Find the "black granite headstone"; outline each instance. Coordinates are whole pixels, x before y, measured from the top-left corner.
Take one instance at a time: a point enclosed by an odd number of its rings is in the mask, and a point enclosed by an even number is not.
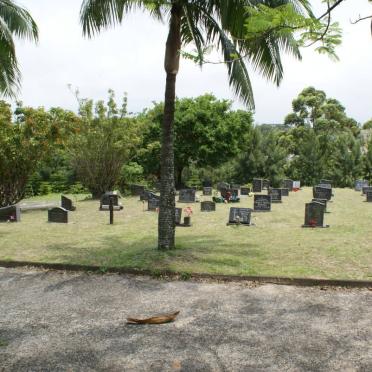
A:
[[[240,191],[240,195],[249,195],[250,191],[250,188],[248,187],[241,187]]]
[[[274,203],[281,203],[282,201],[282,189],[280,188],[272,188],[269,190],[269,194],[271,197],[271,202]]]
[[[179,191],[179,202],[190,203],[194,203],[195,201],[195,190],[193,189],[183,189]]]
[[[281,193],[282,197],[287,196],[289,196],[289,189],[287,188],[281,188]]]
[[[237,224],[248,225],[248,227],[251,223],[251,215],[252,209],[248,208],[236,208],[232,207],[231,209],[230,207],[229,220],[228,225],[231,224]]]
[[[254,212],[267,212],[271,211],[271,196],[269,195],[254,195]]]
[[[48,210],[48,222],[57,223],[68,223],[68,211],[65,209],[60,207],[56,207]]]
[[[237,189],[240,190],[241,186],[242,185],[236,184],[231,184],[231,188],[233,189]]]
[[[202,186],[205,187],[212,187],[212,181],[208,180],[204,180],[202,183]]]
[[[201,212],[211,212],[216,210],[216,206],[215,202],[211,201],[205,201],[201,202]]]
[[[313,187],[313,198],[320,199],[325,199],[329,201],[331,200],[332,196],[332,189],[327,187],[326,187],[317,186]]]
[[[147,201],[152,198],[157,198],[157,195],[151,191],[147,190],[145,190],[141,193],[140,197],[140,201]]]
[[[303,226],[304,227],[329,227],[328,225],[324,225],[324,221],[325,205],[321,203],[317,202],[310,202],[312,203],[307,203],[305,206],[305,222]]]
[[[68,198],[63,195],[61,195],[61,207],[69,211],[75,211],[76,209],[76,208],[73,204],[72,200]]]
[[[313,197],[312,202],[316,202],[321,203],[325,206],[325,213],[327,213],[327,199],[324,199],[314,198]]]
[[[213,191],[212,187],[203,187],[203,195],[206,196],[211,196]]]
[[[113,206],[115,211],[121,210],[124,208],[123,207],[119,202],[119,198],[121,198],[121,196],[115,192],[107,192],[102,195],[100,203],[100,210],[103,211],[109,211],[110,200],[111,198],[113,202]]]
[[[148,199],[148,211],[156,211],[160,206],[160,199],[158,198],[150,198],[152,199]]]
[[[131,184],[130,186],[130,190],[132,195],[140,196],[145,190],[145,187],[141,185]]]
[[[329,184],[332,189],[332,180],[325,179],[321,179],[320,182],[320,184]]]
[[[372,186],[364,186],[362,189],[362,195],[366,195],[368,191],[369,192],[372,191]]]
[[[261,179],[254,178],[252,182],[252,190],[255,194],[256,193],[262,192],[263,182],[263,180]]]
[[[0,222],[20,222],[21,217],[21,213],[20,209],[18,205],[12,205],[0,208]]]
[[[293,185],[294,181],[290,179],[286,179],[282,181],[282,188],[287,188],[291,193],[293,190]]]
[[[225,182],[219,182],[217,185],[217,190],[220,191],[223,189],[228,189],[230,188],[230,184],[229,184]]]
[[[367,191],[366,194],[366,201],[368,202],[372,202],[372,191]]]

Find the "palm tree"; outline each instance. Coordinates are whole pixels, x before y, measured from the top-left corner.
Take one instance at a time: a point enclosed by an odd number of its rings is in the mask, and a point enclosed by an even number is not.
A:
[[[166,42],[164,66],[166,73],[166,80],[164,113],[162,133],[160,206],[158,226],[158,249],[173,249],[175,242],[175,194],[173,134],[176,77],[179,70],[180,52],[183,46],[193,43],[201,56],[205,47],[212,44],[221,52],[228,70],[229,82],[235,92],[250,109],[254,107],[252,87],[244,59],[252,63],[254,68],[259,71],[267,78],[279,84],[282,78],[283,72],[280,56],[281,49],[301,58],[296,44],[291,36],[281,36],[276,38],[270,35],[254,40],[247,41],[244,37],[245,29],[244,25],[246,17],[245,6],[261,3],[271,6],[275,6],[292,3],[299,12],[308,9],[308,0],[162,0],[83,0],[80,17],[84,35],[91,37],[103,29],[121,23],[125,14],[135,9],[147,10],[150,15],[160,20],[167,19],[169,23],[168,37]]]
[[[17,61],[13,36],[37,42],[38,38],[38,27],[28,11],[18,5],[12,0],[0,0],[0,94],[7,96],[13,97],[19,88],[20,80],[20,73]]]

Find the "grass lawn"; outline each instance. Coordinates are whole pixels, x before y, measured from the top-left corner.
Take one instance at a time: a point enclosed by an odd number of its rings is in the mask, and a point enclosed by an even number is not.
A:
[[[115,225],[109,226],[109,213],[98,211],[99,201],[79,200],[76,204],[78,210],[69,213],[69,224],[47,224],[47,211],[28,211],[22,213],[21,223],[0,223],[0,260],[29,261],[51,263],[67,263],[148,269],[156,271],[164,269],[182,272],[199,272],[229,274],[372,280],[372,203],[366,203],[360,193],[349,189],[335,189],[333,202],[328,204],[329,213],[325,217],[325,222],[332,227],[325,229],[300,228],[304,221],[304,204],[312,199],[312,189],[306,188],[283,199],[283,204],[273,204],[271,213],[254,213],[253,222],[257,225],[250,227],[226,226],[230,206],[253,207],[253,198],[244,198],[239,204],[229,205],[217,204],[217,212],[201,213],[199,203],[191,204],[194,211],[191,228],[178,227],[176,232],[177,249],[169,252],[159,252],[155,249],[157,241],[157,213],[145,211],[143,204],[135,197],[122,199],[125,211],[115,212]],[[50,195],[37,200],[59,200],[59,195]],[[179,204],[184,208],[189,204]]]

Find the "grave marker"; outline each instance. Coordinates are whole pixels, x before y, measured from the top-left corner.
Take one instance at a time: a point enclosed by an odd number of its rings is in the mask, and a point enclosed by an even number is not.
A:
[[[271,211],[271,196],[269,195],[254,195],[254,212],[267,212]]]
[[[271,203],[282,203],[282,189],[280,188],[272,188],[269,190],[269,194],[271,197]]]
[[[183,208],[175,208],[175,222],[176,226],[181,225],[182,209]]]
[[[152,198],[156,198],[157,196],[156,194],[151,191],[147,190],[144,190],[142,194],[141,192],[140,199],[140,201],[147,201]]]
[[[201,212],[212,212],[216,210],[216,206],[215,202],[209,201],[205,201],[201,202]]]
[[[0,208],[0,222],[20,222],[21,216],[21,211],[19,206],[17,205],[12,205]]]
[[[241,187],[240,191],[240,195],[249,195],[250,191],[251,191],[249,187]]]
[[[103,194],[100,201],[100,209],[101,211],[105,211],[109,210],[110,199],[112,197],[114,210],[119,211],[123,209],[123,207],[119,202],[119,198],[121,198],[121,196],[115,192],[110,191]]]
[[[329,201],[331,200],[332,196],[332,189],[327,187],[326,187],[317,186],[313,187],[313,198],[320,199],[325,199]]]
[[[320,182],[320,184],[329,184],[332,189],[332,181],[330,180],[325,179],[321,179]]]
[[[289,196],[289,189],[285,188],[281,188],[280,191],[281,189],[281,193],[282,197],[287,196]]]
[[[286,188],[290,191],[288,192],[292,192],[294,187],[294,181],[290,179],[286,179],[282,181],[282,188]]]
[[[299,181],[293,181],[293,190],[300,190],[301,186],[301,182]]]
[[[156,211],[160,206],[160,198],[156,197],[157,198],[152,198],[148,199],[148,211]]]
[[[48,210],[48,222],[55,223],[68,223],[68,211],[65,209],[60,207],[56,207]]]
[[[63,195],[61,195],[61,207],[69,211],[75,211],[76,209],[76,208],[73,204],[72,200],[68,198]]]
[[[212,187],[212,181],[208,180],[204,180],[202,183],[202,186],[205,187]]]
[[[366,202],[372,202],[372,191],[367,191],[366,194]]]
[[[130,186],[130,190],[132,195],[140,196],[145,190],[145,187],[141,185],[131,184]]]
[[[270,181],[266,179],[263,179],[262,182],[262,189],[264,189],[268,190],[270,186]]]
[[[251,224],[251,215],[252,209],[248,208],[236,208],[232,207],[231,209],[230,207],[229,220],[227,224],[228,225],[241,225],[250,226]]]
[[[355,191],[357,191],[361,192],[363,187],[368,187],[369,185],[368,181],[359,179],[355,181],[355,185],[354,187]]]
[[[325,213],[329,213],[327,211],[327,199],[324,199],[314,198],[313,197],[312,202],[316,202],[321,203],[325,206]]]
[[[362,189],[362,195],[366,195],[367,192],[372,191],[372,186],[364,186]]]
[[[203,195],[206,196],[211,196],[213,191],[212,187],[203,187]]]
[[[217,190],[220,191],[223,189],[228,189],[230,188],[230,184],[229,184],[225,182],[219,182],[217,185]]]
[[[263,182],[263,180],[261,179],[254,178],[252,182],[252,190],[255,194],[256,193],[262,192]]]
[[[305,206],[305,220],[304,225],[301,226],[304,227],[314,227],[312,228],[319,227],[329,227],[329,225],[324,225],[324,219],[325,205],[321,203],[317,202],[310,202],[312,203],[307,203]]]
[[[179,191],[179,198],[178,202],[185,203],[194,203],[195,201],[195,193],[196,193],[194,189],[183,189]]]

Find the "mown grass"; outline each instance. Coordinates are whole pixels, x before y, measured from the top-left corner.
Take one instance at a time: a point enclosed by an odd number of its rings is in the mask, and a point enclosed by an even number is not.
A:
[[[301,229],[304,218],[304,204],[312,199],[311,188],[306,188],[285,198],[282,204],[274,204],[270,213],[258,213],[253,216],[254,227],[226,226],[230,205],[217,204],[217,212],[201,213],[199,203],[193,204],[192,228],[177,228],[177,248],[169,252],[156,251],[157,235],[157,213],[145,211],[144,205],[135,198],[123,198],[124,211],[115,213],[115,225],[109,226],[109,213],[98,211],[98,201],[78,199],[76,212],[70,212],[68,225],[47,223],[47,211],[30,211],[22,213],[22,223],[0,223],[0,260],[85,264],[106,267],[125,267],[147,269],[157,272],[164,269],[185,273],[198,272],[245,275],[267,275],[297,277],[359,279],[372,279],[372,203],[366,203],[359,193],[349,189],[335,189],[334,201],[329,204],[325,222],[332,227],[325,229]],[[252,207],[253,198],[245,198],[238,204],[242,207]],[[52,195],[43,199],[58,201],[59,195]],[[187,204],[178,204],[184,208]]]

